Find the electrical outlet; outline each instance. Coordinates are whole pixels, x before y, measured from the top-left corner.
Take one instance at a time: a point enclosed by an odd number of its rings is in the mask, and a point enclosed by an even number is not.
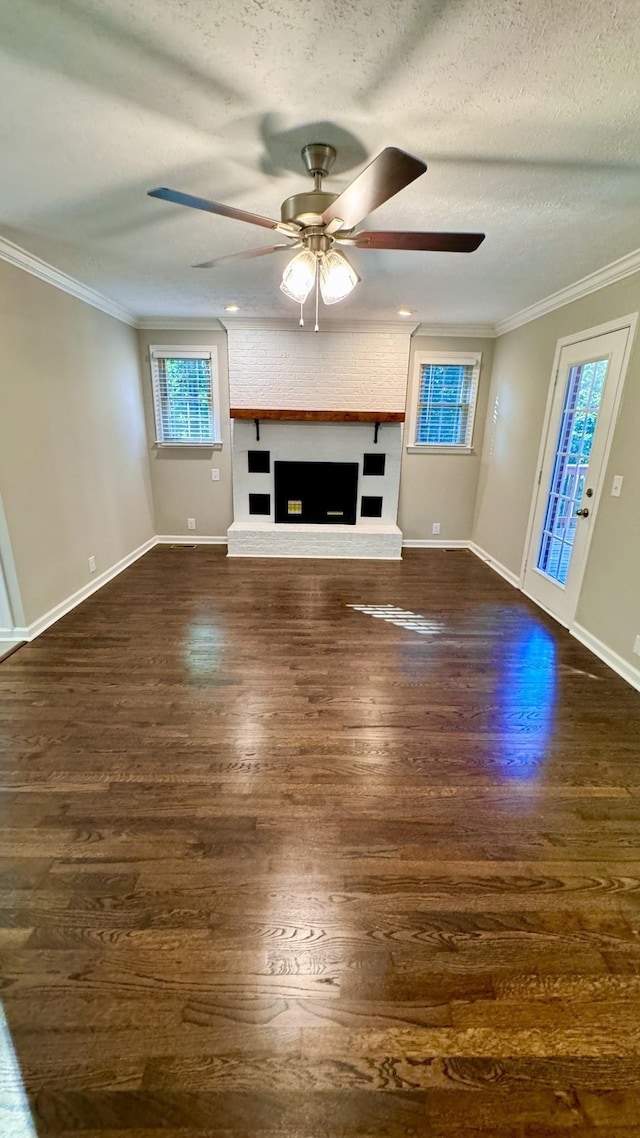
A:
[[[88,558],[89,572],[92,573],[96,571],[96,561],[95,556],[92,555]]]
[[[220,479],[220,470],[216,468],[212,468],[211,471],[211,475],[212,481],[219,481]]]
[[[187,521],[187,525],[189,530],[195,530],[196,526],[196,523],[195,518],[188,518]]]
[[[440,523],[435,521],[432,525],[432,534],[435,535],[440,534]]]
[[[639,656],[640,656],[640,635],[637,635],[634,643],[633,652]]]
[[[620,497],[623,481],[623,475],[615,475],[613,479],[612,487],[611,491],[611,495],[616,497]]]

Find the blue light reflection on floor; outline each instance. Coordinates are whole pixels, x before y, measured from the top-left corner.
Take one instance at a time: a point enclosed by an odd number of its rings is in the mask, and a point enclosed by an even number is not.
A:
[[[0,1004],[0,1135],[4,1138],[38,1138],[24,1087],[19,1063],[12,1040],[8,1024],[2,1007]]]
[[[534,779],[541,773],[540,768],[547,755],[549,739],[553,729],[556,698],[556,646],[552,636],[544,627],[528,616],[521,623],[507,632],[501,646],[499,657],[499,670],[495,692],[497,705],[497,730],[499,734],[499,757],[504,764],[504,774],[510,778],[524,780]]]

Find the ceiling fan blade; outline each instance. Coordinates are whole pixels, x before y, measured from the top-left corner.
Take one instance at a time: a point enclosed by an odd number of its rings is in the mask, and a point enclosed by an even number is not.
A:
[[[284,243],[272,246],[258,248],[225,256],[200,263],[197,263],[191,266],[193,268],[204,269],[216,267],[220,265],[230,263],[253,259],[274,253],[284,249],[290,250],[294,250],[301,247],[302,242],[294,242],[291,244]]]
[[[391,231],[363,231],[353,235],[352,242],[358,248],[398,250],[433,251],[469,253],[475,251],[486,237],[482,233],[446,233]]]
[[[427,167],[424,162],[395,147],[386,147],[335,200],[325,211],[321,218],[326,225],[336,219],[340,219],[342,228],[351,229],[366,216],[409,184],[426,171]]]
[[[148,191],[148,196],[168,201],[180,205],[224,216],[273,230],[282,230],[296,233],[300,229],[296,224],[284,223],[220,203],[163,187]]]

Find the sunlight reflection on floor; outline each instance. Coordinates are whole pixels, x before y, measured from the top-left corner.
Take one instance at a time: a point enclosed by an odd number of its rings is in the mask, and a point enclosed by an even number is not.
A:
[[[0,1135],[4,1138],[38,1138],[24,1087],[20,1067],[4,1012],[0,1005]]]
[[[412,631],[422,635],[436,635],[443,631],[443,624],[425,617],[421,615],[394,605],[364,605],[348,604],[347,607]]]

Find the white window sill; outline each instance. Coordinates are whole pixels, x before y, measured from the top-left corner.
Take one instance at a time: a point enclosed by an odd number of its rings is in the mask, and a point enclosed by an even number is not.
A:
[[[164,442],[156,440],[153,445],[159,449],[171,448],[191,449],[221,450],[223,446],[222,441],[210,442],[192,442],[186,441]]]
[[[475,453],[474,447],[458,446],[441,446],[426,444],[420,445],[410,445],[406,447],[407,453],[418,454],[454,455],[455,454],[470,455]]]

